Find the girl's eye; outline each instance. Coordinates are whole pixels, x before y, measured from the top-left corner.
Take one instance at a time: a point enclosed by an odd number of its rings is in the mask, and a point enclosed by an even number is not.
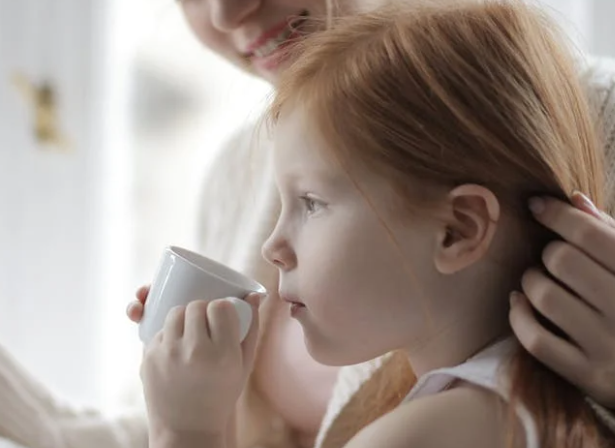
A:
[[[305,196],[305,195],[300,197],[308,214],[312,214],[316,212],[322,205],[322,203],[308,196]]]

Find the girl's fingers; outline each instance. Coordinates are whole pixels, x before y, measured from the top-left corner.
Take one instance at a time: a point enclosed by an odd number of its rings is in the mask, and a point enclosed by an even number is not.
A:
[[[245,299],[252,307],[252,320],[250,328],[242,344],[244,360],[244,365],[251,365],[254,361],[259,332],[259,309],[261,301],[265,299],[265,295],[255,293],[248,295]]]
[[[140,322],[143,316],[144,306],[141,302],[137,301],[133,301],[128,304],[126,311],[126,316],[132,321],[136,323]]]
[[[207,313],[211,337],[212,342],[221,349],[231,349],[239,348],[240,342],[240,324],[236,309],[232,302],[222,299],[211,301],[208,308]]]
[[[183,337],[184,333],[185,321],[186,307],[180,306],[171,309],[166,317],[165,322],[163,329],[163,336],[165,341],[171,342],[178,339]]]
[[[184,335],[186,340],[193,346],[205,343],[209,343],[211,331],[208,320],[208,309],[211,304],[206,301],[201,300],[192,302],[187,306],[186,313],[186,323]]]
[[[200,345],[207,342],[220,353],[228,353],[242,351],[244,366],[251,366],[254,360],[259,328],[258,315],[258,308],[261,298],[259,294],[249,295],[245,300],[252,308],[252,322],[243,343],[240,339],[241,322],[236,307],[232,301],[225,299],[220,299],[207,303],[203,301],[189,303],[186,313],[186,325],[184,335],[185,339],[192,345]]]
[[[150,287],[149,285],[145,285],[143,286],[142,286],[137,290],[135,296],[136,294],[137,301],[141,303],[141,304],[145,304],[147,297],[149,293]]]

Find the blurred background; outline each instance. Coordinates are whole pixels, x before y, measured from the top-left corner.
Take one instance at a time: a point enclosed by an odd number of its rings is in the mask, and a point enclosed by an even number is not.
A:
[[[208,163],[234,130],[253,121],[266,103],[269,88],[265,83],[242,73],[200,47],[189,32],[174,0],[0,0],[0,344],[17,357],[35,376],[72,402],[110,409],[137,403],[141,394],[138,373],[141,349],[134,326],[127,321],[123,310],[138,286],[150,282],[163,247],[172,244],[196,249],[198,210],[206,205],[199,202],[200,185]],[[581,49],[591,54],[615,56],[614,0],[543,0]]]

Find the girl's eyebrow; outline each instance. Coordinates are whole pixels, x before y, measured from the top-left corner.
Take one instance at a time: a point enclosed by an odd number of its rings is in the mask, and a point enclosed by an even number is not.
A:
[[[311,180],[325,185],[330,188],[339,188],[348,184],[347,180],[344,175],[334,174],[329,170],[323,169],[311,169],[308,175],[301,167],[287,172],[281,179],[292,185],[297,185],[307,178]]]

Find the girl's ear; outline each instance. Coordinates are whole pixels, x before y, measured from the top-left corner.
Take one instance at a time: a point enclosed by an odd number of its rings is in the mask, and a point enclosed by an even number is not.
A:
[[[479,185],[465,184],[452,190],[448,195],[449,203],[447,222],[438,236],[438,245],[435,257],[435,263],[436,269],[443,274],[452,274],[470,266],[481,259],[488,250],[495,234],[500,216],[500,207],[499,202],[493,193],[488,189]]]

